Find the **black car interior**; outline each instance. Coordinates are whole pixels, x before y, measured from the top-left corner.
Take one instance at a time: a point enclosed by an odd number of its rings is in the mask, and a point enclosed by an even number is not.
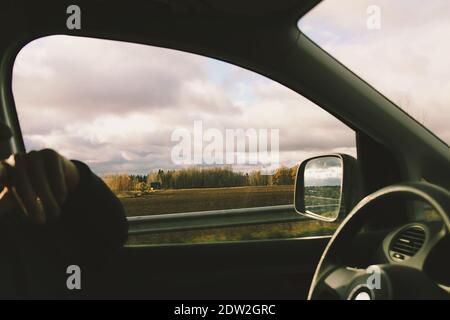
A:
[[[137,0],[112,2],[99,0],[76,1],[83,9],[83,29],[68,31],[59,13],[64,12],[69,2],[47,0],[31,2],[21,0],[2,3],[0,13],[0,119],[10,125],[14,134],[11,144],[0,146],[2,155],[25,150],[13,98],[11,86],[14,58],[22,47],[34,39],[48,35],[61,34],[109,39],[161,46],[217,58],[257,72],[283,84],[318,104],[356,131],[358,165],[361,177],[361,198],[368,196],[354,208],[333,236],[292,239],[200,244],[162,245],[139,247],[125,247],[95,274],[85,280],[81,298],[230,299],[352,299],[361,297],[362,293],[373,298],[448,298],[450,285],[449,271],[450,172],[448,147],[440,144],[432,134],[300,33],[296,26],[298,19],[317,4],[318,0],[284,1],[198,1],[194,0],[158,1]],[[55,271],[59,264],[45,238],[39,243],[21,243],[15,230],[0,230],[0,297],[35,298],[71,298],[57,283],[64,275]],[[369,275],[363,270],[372,265],[378,266],[382,275],[381,280],[390,289],[382,292],[372,291],[363,286]],[[325,81],[331,84],[324,88]]]

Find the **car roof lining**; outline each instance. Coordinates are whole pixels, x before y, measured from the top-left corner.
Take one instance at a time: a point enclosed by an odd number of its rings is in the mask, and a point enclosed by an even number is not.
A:
[[[152,3],[156,6],[160,6],[175,13],[184,13],[193,14],[197,13],[204,14],[233,15],[251,17],[267,17],[272,15],[275,13],[290,13],[295,12],[299,17],[306,13],[313,6],[322,0],[280,0],[276,1],[270,0],[248,0],[244,1],[240,0],[227,0],[223,1],[211,0],[154,0],[152,1],[146,1]]]

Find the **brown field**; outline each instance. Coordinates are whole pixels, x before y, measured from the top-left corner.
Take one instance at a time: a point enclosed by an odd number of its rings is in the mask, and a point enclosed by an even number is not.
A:
[[[262,187],[246,187],[172,190],[162,190],[138,197],[128,194],[119,195],[128,216],[148,215],[213,210],[241,208],[289,204],[293,203],[293,186],[266,186]],[[128,244],[133,245],[166,244],[171,243],[195,243],[273,239],[313,236],[332,234],[337,226],[334,224],[311,220],[298,222],[266,224],[247,226],[218,228],[188,231],[184,231],[156,234],[130,236]]]
[[[293,196],[294,186],[291,185],[287,186],[272,186],[217,188],[165,190],[158,190],[151,193],[138,197],[134,197],[129,194],[119,194],[119,197],[123,204],[128,216],[148,215],[187,212],[227,209],[280,205],[293,203]]]

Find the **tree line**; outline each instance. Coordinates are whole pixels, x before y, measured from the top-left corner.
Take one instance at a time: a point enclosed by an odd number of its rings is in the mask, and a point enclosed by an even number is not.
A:
[[[145,192],[151,190],[151,185],[156,183],[163,189],[213,188],[247,186],[289,185],[294,184],[297,170],[297,166],[289,168],[284,166],[277,169],[273,175],[263,175],[259,169],[248,173],[233,171],[231,167],[220,167],[206,168],[194,167],[171,170],[161,170],[144,175],[114,174],[104,176],[103,179],[112,191],[117,192],[136,191]]]

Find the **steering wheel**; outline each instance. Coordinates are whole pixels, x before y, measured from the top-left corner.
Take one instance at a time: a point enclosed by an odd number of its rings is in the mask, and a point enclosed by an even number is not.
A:
[[[341,224],[328,244],[316,269],[309,292],[308,299],[337,299],[360,300],[391,299],[450,299],[449,289],[436,283],[424,270],[424,262],[432,249],[443,239],[447,238],[450,226],[450,193],[443,188],[424,182],[412,182],[386,187],[364,198],[351,212]],[[368,221],[377,220],[376,210],[383,204],[385,205],[394,201],[406,201],[408,200],[419,200],[432,207],[438,214],[442,222],[438,230],[427,230],[427,241],[419,250],[416,257],[403,261],[387,257],[379,264],[374,264],[364,268],[346,265],[347,257],[354,254],[351,250],[353,243],[359,240],[358,235],[363,233]],[[392,236],[388,239],[391,241],[396,236]],[[381,245],[386,242],[385,237]]]

